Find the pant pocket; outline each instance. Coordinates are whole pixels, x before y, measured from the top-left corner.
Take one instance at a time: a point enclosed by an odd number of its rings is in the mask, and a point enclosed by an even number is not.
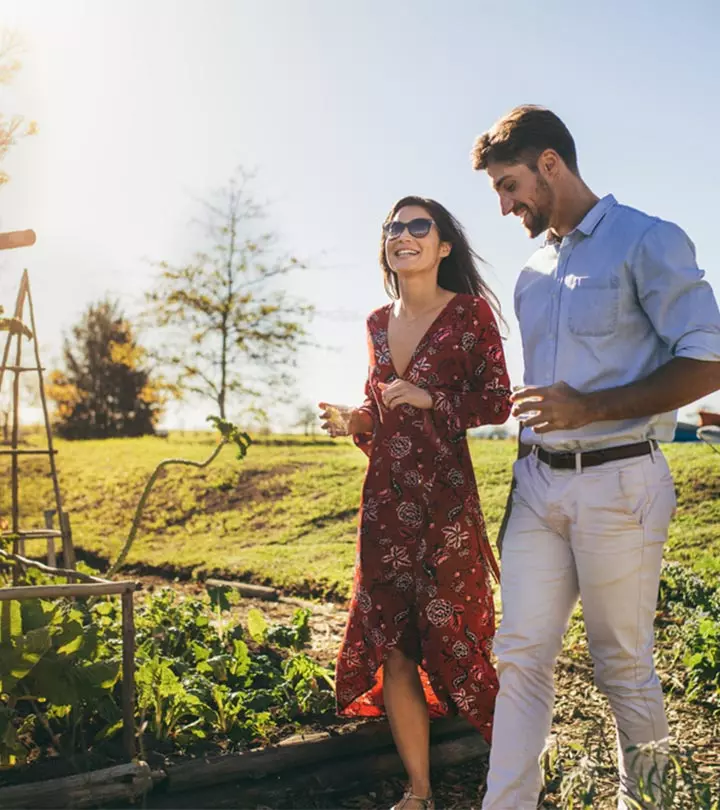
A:
[[[676,508],[676,497],[674,484],[667,463],[662,455],[658,454],[654,460],[649,458],[638,464],[629,465],[618,470],[618,488],[628,514],[641,526],[667,534],[667,528]]]

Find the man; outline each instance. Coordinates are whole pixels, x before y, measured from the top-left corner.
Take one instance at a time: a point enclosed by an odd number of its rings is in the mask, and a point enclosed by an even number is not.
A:
[[[656,442],[672,440],[677,409],[720,388],[720,315],[713,293],[696,264],[694,247],[680,227],[619,204],[610,194],[600,200],[580,178],[573,138],[561,120],[547,108],[517,107],[476,140],[472,153],[474,169],[486,171],[500,199],[502,215],[517,214],[531,238],[545,232],[544,242],[520,273],[514,296],[525,360],[525,388],[515,394],[513,412],[523,423],[502,547],[502,620],[495,643],[500,681],[484,810],[535,810],[541,783],[538,761],[550,729],[554,697],[553,668],[571,612],[580,595],[597,685],[608,698],[616,721],[621,787],[618,808],[627,808],[623,796],[657,791],[658,771],[645,743],[657,743],[661,751],[668,734],[661,687],[653,665],[653,623],[664,542],[676,501],[669,468]],[[645,797],[643,806],[657,806]]]

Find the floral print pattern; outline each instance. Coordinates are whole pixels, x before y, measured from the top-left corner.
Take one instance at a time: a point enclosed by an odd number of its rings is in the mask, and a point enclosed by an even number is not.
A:
[[[387,340],[391,304],[378,309],[368,319],[369,373],[363,407],[373,417],[374,433],[355,437],[356,444],[370,457],[363,489],[354,588],[344,642],[337,663],[337,702],[339,714],[373,716],[385,714],[382,693],[382,664],[395,647],[417,661],[431,716],[461,712],[489,741],[497,680],[489,655],[496,623],[489,574],[499,575],[486,533],[465,433],[469,427],[502,423],[508,418],[510,389],[500,335],[491,309],[483,298],[458,293],[437,317],[417,347],[402,378],[430,392],[434,407],[426,411],[405,405],[391,411],[383,406],[378,384],[397,380]]]

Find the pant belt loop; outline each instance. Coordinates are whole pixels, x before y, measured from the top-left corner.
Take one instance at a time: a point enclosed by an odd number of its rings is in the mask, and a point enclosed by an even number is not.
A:
[[[582,465],[582,452],[575,452],[575,468],[576,474],[581,474],[583,470]]]
[[[653,439],[649,440],[650,454],[652,462],[655,463],[656,459],[655,454],[656,447]]]

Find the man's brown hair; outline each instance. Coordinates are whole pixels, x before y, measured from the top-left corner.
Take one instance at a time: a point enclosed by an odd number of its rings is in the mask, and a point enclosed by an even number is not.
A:
[[[548,109],[534,105],[524,105],[515,108],[496,122],[491,129],[476,138],[471,154],[472,163],[474,170],[486,170],[489,163],[498,162],[512,165],[523,163],[534,169],[541,154],[547,149],[554,150],[574,174],[579,174],[575,144],[572,136],[560,118]]]

